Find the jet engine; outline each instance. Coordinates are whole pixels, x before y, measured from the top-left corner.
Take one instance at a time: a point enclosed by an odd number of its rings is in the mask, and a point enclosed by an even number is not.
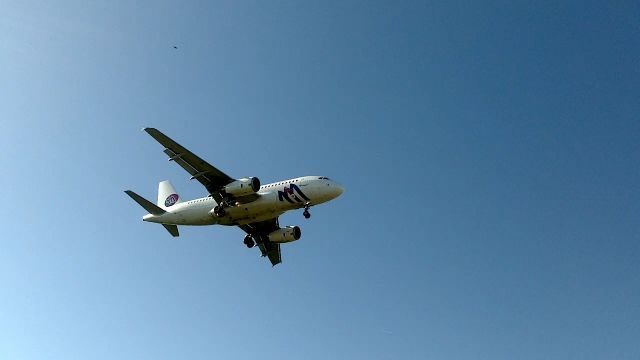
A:
[[[301,236],[301,229],[297,226],[288,226],[277,230],[273,232],[268,235],[269,240],[275,243],[285,243],[294,241],[298,240]]]
[[[223,188],[226,193],[236,196],[240,196],[252,194],[256,192],[260,189],[260,180],[256,177],[251,177],[249,178],[245,178],[239,179],[230,183]]]

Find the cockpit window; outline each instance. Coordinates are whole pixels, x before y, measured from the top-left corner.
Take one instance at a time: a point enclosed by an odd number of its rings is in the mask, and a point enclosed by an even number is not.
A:
[[[317,179],[323,179],[330,180],[328,177],[320,177]]]

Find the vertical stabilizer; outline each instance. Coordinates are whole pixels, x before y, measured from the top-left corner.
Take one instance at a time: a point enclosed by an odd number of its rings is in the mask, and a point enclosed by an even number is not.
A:
[[[174,205],[180,202],[181,200],[179,196],[174,188],[171,183],[167,180],[166,180],[159,183],[158,188],[158,196],[157,205],[162,208],[165,209],[169,208]]]

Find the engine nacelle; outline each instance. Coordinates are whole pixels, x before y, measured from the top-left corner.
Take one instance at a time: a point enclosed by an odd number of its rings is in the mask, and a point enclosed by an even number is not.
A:
[[[301,229],[297,226],[289,226],[282,228],[273,232],[268,235],[270,241],[277,243],[285,243],[294,241],[298,240],[301,236]]]
[[[260,180],[256,177],[249,178],[242,178],[230,183],[223,188],[226,193],[236,196],[240,196],[252,194],[257,192],[260,188]]]

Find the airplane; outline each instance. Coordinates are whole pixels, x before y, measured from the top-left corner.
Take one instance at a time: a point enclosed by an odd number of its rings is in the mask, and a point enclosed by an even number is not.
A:
[[[159,183],[158,188],[157,205],[130,190],[124,192],[150,213],[143,216],[142,221],[162,224],[173,237],[179,237],[178,225],[214,225],[237,226],[245,232],[244,243],[249,249],[257,245],[263,257],[268,257],[273,267],[281,262],[281,244],[299,240],[302,232],[298,226],[280,227],[278,217],[289,210],[304,209],[303,215],[306,219],[310,218],[309,208],[332,200],[343,194],[344,188],[334,181],[325,176],[305,176],[262,185],[257,177],[234,179],[203,160],[155,128],[143,128],[146,132],[162,145],[169,161],[177,163],[191,175],[191,180],[196,180],[204,186],[209,194],[205,197],[187,201],[182,200],[170,182],[166,180]]]

